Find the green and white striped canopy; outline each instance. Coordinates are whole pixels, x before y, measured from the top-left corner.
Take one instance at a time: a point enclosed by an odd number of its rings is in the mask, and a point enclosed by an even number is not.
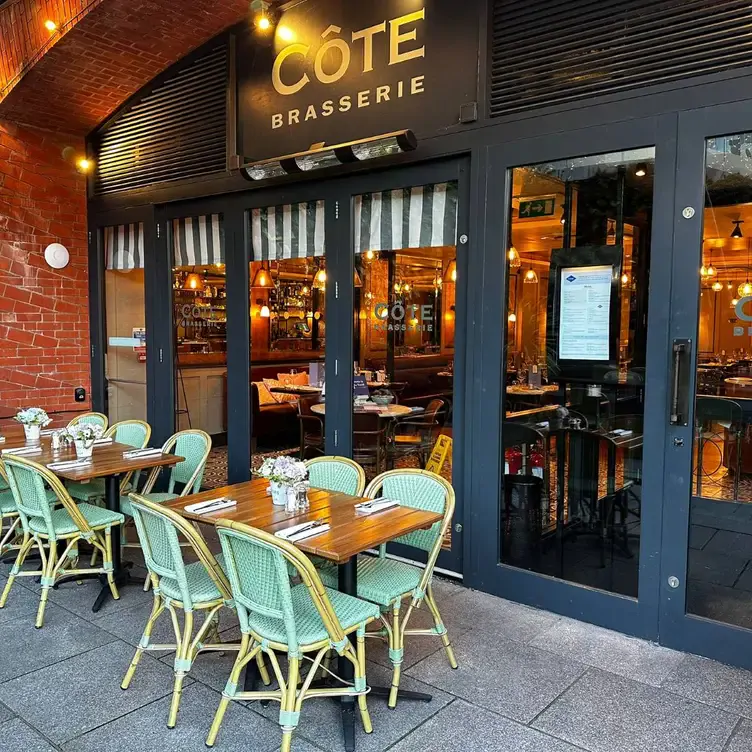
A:
[[[458,186],[456,181],[447,182],[361,195],[355,198],[355,253],[362,253],[369,250],[396,250],[406,248],[439,247],[456,245],[458,200]]]
[[[104,245],[107,270],[127,271],[144,268],[144,226],[142,222],[123,225],[104,227]]]
[[[181,218],[172,220],[174,262],[175,266],[193,266],[225,263],[225,248],[222,216],[217,214]]]
[[[325,256],[325,204],[323,200],[253,209],[251,213],[251,225],[253,260],[258,261]]]

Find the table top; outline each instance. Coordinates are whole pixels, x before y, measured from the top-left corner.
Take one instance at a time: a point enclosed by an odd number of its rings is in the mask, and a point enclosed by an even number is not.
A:
[[[212,526],[218,519],[230,519],[272,533],[306,521],[323,520],[329,523],[330,529],[316,536],[294,543],[301,551],[341,564],[360,553],[378,546],[402,535],[429,527],[442,519],[442,514],[406,507],[396,507],[370,515],[357,514],[354,506],[364,498],[313,488],[309,492],[310,507],[306,512],[286,513],[283,507],[273,505],[271,498],[267,493],[268,481],[264,479],[255,479],[243,483],[222,487],[177,499],[164,504],[190,520]],[[237,501],[237,506],[201,515],[185,512],[185,506],[225,496]]]
[[[559,391],[559,386],[554,384],[544,385],[537,387],[531,387],[527,385],[515,385],[507,386],[506,391],[509,394],[513,394],[539,396],[547,393]]]
[[[95,446],[92,455],[92,462],[86,466],[53,471],[57,475],[68,480],[83,481],[113,475],[125,474],[132,471],[174,465],[184,460],[181,456],[170,454],[163,454],[133,459],[124,459],[123,452],[132,451],[134,446],[114,442]],[[28,456],[28,459],[43,465],[51,463],[76,459],[75,447],[69,446],[52,451],[50,437],[42,437],[41,441],[42,453]],[[4,432],[6,440],[0,444],[0,450],[24,447],[26,443],[22,429],[18,432],[8,430]]]
[[[384,418],[393,418],[402,417],[413,414],[417,414],[421,410],[415,411],[408,406],[397,404],[392,404],[381,408],[378,412],[375,410],[354,410],[359,414],[365,414],[372,413]],[[311,411],[316,414],[321,415],[325,415],[325,403],[320,403],[311,406]]]
[[[748,388],[752,387],[752,378],[746,377],[732,377],[724,379],[724,383],[729,384],[740,387]]]
[[[298,395],[305,396],[311,396],[320,394],[322,390],[320,387],[304,385],[281,385],[279,386],[271,387],[270,390],[272,392]]]

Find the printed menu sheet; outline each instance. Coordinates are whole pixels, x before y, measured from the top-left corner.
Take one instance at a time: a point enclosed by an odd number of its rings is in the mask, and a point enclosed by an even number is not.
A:
[[[559,359],[605,361],[609,360],[610,310],[613,268],[610,264],[603,266],[569,267],[560,269],[559,351]]]

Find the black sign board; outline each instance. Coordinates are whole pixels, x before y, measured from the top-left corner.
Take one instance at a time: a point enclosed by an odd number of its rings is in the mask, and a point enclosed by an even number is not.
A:
[[[275,28],[266,33],[249,28],[239,36],[237,47],[238,107],[238,151],[244,158],[255,161],[302,151],[318,143],[335,144],[403,129],[411,129],[421,138],[458,123],[461,105],[477,100],[478,16],[476,0],[382,0],[373,3],[350,0],[307,0],[282,13]]]

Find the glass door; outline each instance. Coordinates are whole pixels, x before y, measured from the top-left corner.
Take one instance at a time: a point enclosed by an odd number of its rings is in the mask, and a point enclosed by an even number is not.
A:
[[[676,255],[672,297],[673,404],[667,460],[663,594],[665,619],[661,623],[662,642],[738,665],[752,666],[752,444],[752,123],[748,104],[684,113],[680,117],[677,199],[675,210]]]
[[[486,256],[482,281],[484,306],[498,323],[485,326],[477,347],[483,356],[475,422],[484,442],[474,455],[478,513],[485,525],[473,529],[473,547],[479,551],[476,575],[486,590],[642,636],[656,636],[658,567],[651,553],[657,545],[661,516],[662,443],[653,418],[664,411],[666,396],[660,385],[667,372],[663,356],[667,331],[661,291],[670,262],[669,223],[664,221],[673,173],[670,120],[652,119],[513,143],[494,149],[490,165]]]
[[[385,470],[404,468],[430,469],[452,482],[458,497],[453,526],[448,532],[438,566],[457,573],[461,572],[462,516],[462,454],[464,447],[462,392],[465,374],[467,233],[468,178],[466,164],[459,161],[411,169],[350,183],[363,189],[351,194],[351,252],[350,257],[352,288],[352,391],[350,443],[353,458],[364,467],[368,481]],[[419,560],[425,553],[395,544],[391,553]]]

